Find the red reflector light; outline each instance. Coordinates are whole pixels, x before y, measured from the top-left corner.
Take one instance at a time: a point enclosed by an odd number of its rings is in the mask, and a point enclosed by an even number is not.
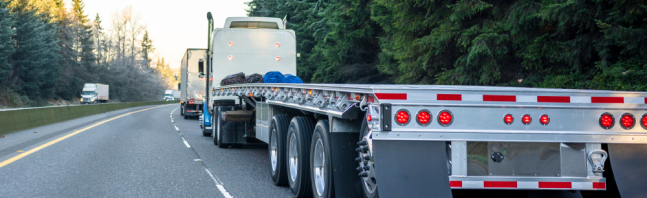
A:
[[[642,127],[645,129],[647,129],[647,114],[644,114],[641,119]]]
[[[522,118],[522,123],[526,125],[530,124],[532,120],[531,116],[527,114],[525,115],[523,115]]]
[[[407,124],[409,121],[409,113],[405,110],[399,110],[396,115],[396,119],[399,124],[402,125]]]
[[[438,116],[438,121],[440,125],[445,126],[449,126],[453,121],[453,116],[450,111],[441,111]]]
[[[540,115],[540,122],[542,125],[546,125],[550,122],[550,118],[546,115],[542,115],[541,117]]]
[[[233,42],[230,41],[229,43],[228,41],[228,45],[231,46],[233,45]]]
[[[622,115],[620,122],[622,128],[626,129],[630,129],[634,127],[635,125],[635,119],[633,115],[628,113],[626,113]]]
[[[419,124],[424,126],[429,124],[431,119],[431,116],[429,112],[425,110],[421,111],[420,111],[417,116],[417,120]]]
[[[371,115],[367,115],[366,119],[368,120],[366,121],[370,121],[368,122],[372,121],[372,116]]]
[[[233,58],[232,54],[231,56],[230,54],[228,57],[229,60],[232,60]]]
[[[281,59],[278,55],[276,58],[276,61],[280,61]]]
[[[607,113],[603,113],[600,117],[599,119],[599,123],[601,127],[605,129],[609,129],[613,127],[614,123],[614,118],[611,114]]]
[[[504,123],[509,125],[513,123],[514,119],[512,115],[510,114],[506,114],[504,117],[503,122],[504,120]]]
[[[277,48],[280,47],[280,43],[276,43],[275,45]]]

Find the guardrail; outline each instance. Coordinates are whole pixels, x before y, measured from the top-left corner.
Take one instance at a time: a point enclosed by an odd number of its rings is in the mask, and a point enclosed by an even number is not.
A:
[[[115,103],[88,105],[64,106],[46,107],[28,108],[5,110],[0,110],[0,136],[1,136],[15,132],[65,121],[92,115],[128,108],[149,105],[153,105],[179,103],[179,101],[149,101],[147,102],[137,102]]]

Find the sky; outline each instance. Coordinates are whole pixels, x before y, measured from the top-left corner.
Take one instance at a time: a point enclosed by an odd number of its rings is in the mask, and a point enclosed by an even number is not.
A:
[[[207,14],[210,11],[213,15],[215,28],[223,27],[226,17],[235,17],[246,16],[248,7],[244,3],[252,0],[184,0],[180,1],[158,0],[84,0],[85,8],[85,12],[90,20],[94,20],[97,13],[101,16],[103,27],[109,30],[112,25],[111,19],[117,10],[121,10],[130,5],[133,9],[133,12],[141,14],[141,22],[146,25],[150,37],[153,41],[153,45],[156,49],[156,55],[164,58],[171,68],[179,68],[182,57],[187,48],[207,48],[207,31],[208,27]],[[71,7],[71,0],[66,0],[66,6]]]

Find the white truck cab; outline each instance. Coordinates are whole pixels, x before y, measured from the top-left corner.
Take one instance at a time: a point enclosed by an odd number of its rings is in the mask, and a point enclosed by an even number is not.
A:
[[[96,83],[85,83],[81,93],[81,97],[80,102],[85,104],[94,103],[105,103],[109,101],[109,86],[107,85]]]

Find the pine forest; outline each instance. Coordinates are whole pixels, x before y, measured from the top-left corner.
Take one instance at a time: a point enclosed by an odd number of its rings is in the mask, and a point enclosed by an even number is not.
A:
[[[112,19],[112,24],[104,24],[98,14],[91,16],[85,13],[83,0],[71,0],[71,5],[65,5],[64,0],[0,0],[0,106],[13,107],[46,106],[48,101],[54,100],[63,101],[78,101],[84,83],[101,83],[110,85],[110,97],[113,102],[125,102],[160,100],[166,88],[172,85],[171,72],[168,64],[161,61],[153,61],[154,46],[145,26],[130,6],[116,11]]]
[[[446,0],[251,0],[248,11],[250,16],[280,17],[288,19],[288,28],[296,31],[298,46],[297,51],[302,54],[298,62],[298,73],[304,81],[323,83],[387,83],[410,84],[472,85],[586,89],[647,91],[647,1],[641,0]]]

